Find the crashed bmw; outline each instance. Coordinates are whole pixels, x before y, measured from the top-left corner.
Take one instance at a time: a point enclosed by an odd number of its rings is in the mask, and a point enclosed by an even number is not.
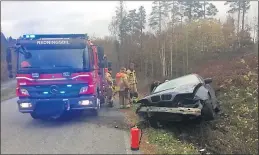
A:
[[[143,98],[138,101],[139,105],[136,112],[140,117],[142,119],[149,120],[151,125],[159,121],[181,121],[185,119],[191,119],[195,118],[200,117],[206,120],[213,120],[216,114],[219,110],[219,104],[215,94],[214,90],[210,84],[212,83],[212,79],[210,78],[203,79],[202,77],[197,74],[190,74],[175,79],[169,80],[156,86],[151,93],[151,94]],[[150,86],[154,88],[154,85]]]

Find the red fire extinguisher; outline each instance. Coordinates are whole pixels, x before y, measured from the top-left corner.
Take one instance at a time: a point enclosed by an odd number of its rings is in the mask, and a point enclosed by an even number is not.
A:
[[[133,126],[135,127],[132,127],[130,132],[131,134],[131,150],[139,150],[139,146],[141,141],[142,135],[142,133],[141,128],[140,130],[137,126]]]

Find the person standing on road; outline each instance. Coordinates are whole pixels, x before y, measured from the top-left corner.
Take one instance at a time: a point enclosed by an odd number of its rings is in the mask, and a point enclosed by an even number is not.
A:
[[[126,73],[126,69],[125,67],[121,67],[121,68],[120,72],[116,74],[116,81],[117,85],[119,88],[119,98],[120,108],[125,108],[125,107],[129,108],[130,107],[129,100],[129,87],[128,78]]]
[[[134,63],[130,63],[129,69],[127,70],[127,74],[129,78],[130,92],[130,103],[136,102],[137,98],[138,98],[137,85],[138,82],[137,81],[135,69],[135,65]]]
[[[107,99],[107,103],[111,106],[113,105],[113,89],[112,91],[113,85],[113,81],[111,73],[112,75],[112,69],[110,68],[106,68],[107,71],[105,71],[105,77],[107,85],[106,86],[106,91],[105,89]]]

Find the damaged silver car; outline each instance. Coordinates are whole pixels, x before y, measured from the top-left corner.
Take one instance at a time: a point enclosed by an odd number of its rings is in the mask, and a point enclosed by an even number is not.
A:
[[[164,82],[165,83],[159,83],[154,89],[154,84],[151,86],[153,90],[150,95],[143,98],[138,101],[139,105],[136,112],[142,120],[148,120],[150,125],[157,128],[159,122],[164,121],[180,121],[193,119],[197,118],[201,118],[205,120],[213,120],[219,110],[219,104],[215,94],[214,90],[210,84],[212,83],[212,79],[210,78],[203,79],[202,77],[196,74],[191,74],[184,76]]]

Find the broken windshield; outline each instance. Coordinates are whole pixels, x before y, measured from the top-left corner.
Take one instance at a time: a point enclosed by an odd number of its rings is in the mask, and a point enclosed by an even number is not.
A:
[[[200,82],[196,75],[192,74],[190,75],[185,76],[178,78],[174,79],[167,82],[163,83],[156,87],[153,93],[155,93],[166,90],[173,89],[180,86],[184,85],[193,84],[200,83]]]

